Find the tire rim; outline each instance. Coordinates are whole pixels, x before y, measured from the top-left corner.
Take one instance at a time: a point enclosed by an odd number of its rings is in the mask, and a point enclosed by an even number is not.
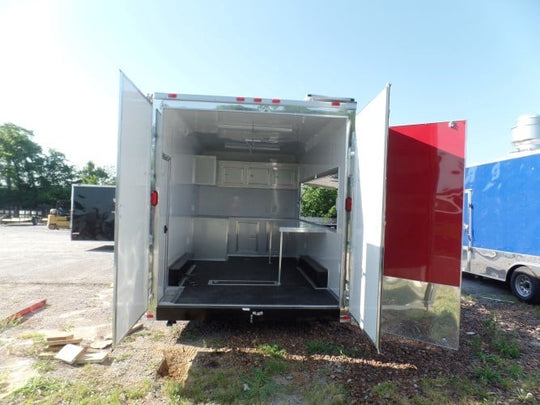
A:
[[[526,275],[518,275],[515,280],[515,286],[516,290],[519,294],[521,296],[526,298],[530,296],[532,291],[532,285],[530,280],[528,276]]]

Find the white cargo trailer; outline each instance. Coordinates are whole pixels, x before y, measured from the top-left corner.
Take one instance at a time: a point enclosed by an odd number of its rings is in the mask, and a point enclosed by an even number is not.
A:
[[[403,136],[429,148],[431,155],[406,154],[396,143],[395,153],[414,162],[430,163],[419,170],[428,171],[437,166],[437,178],[428,173],[425,178],[434,180],[421,190],[429,207],[422,206],[410,218],[431,216],[431,220],[419,225],[416,231],[431,231],[439,226],[436,195],[449,191],[435,188],[447,174],[455,179],[452,191],[457,199],[462,198],[464,123],[444,123],[442,132],[435,131],[433,126],[402,127],[403,132],[389,130],[389,85],[359,113],[354,99],[310,96],[305,101],[259,98],[204,96],[161,92],[147,98],[121,73],[117,192],[116,196],[114,341],[118,342],[143,314],[164,321],[211,319],[218,317],[239,318],[252,322],[270,319],[351,319],[360,326],[379,348],[384,285],[390,286],[385,295],[390,311],[400,308],[402,322],[412,309],[449,296],[433,294],[433,279],[428,275],[438,251],[420,246],[421,255],[409,255],[403,262],[407,271],[403,278],[392,257],[387,258],[394,267],[384,270],[385,240],[395,244],[395,238],[389,238],[386,221],[400,215],[389,213],[386,205],[397,211],[408,203],[389,203],[386,188],[400,187],[402,172],[416,183],[409,170],[393,170],[391,183],[387,177],[388,134],[398,139]],[[459,318],[459,295],[461,210],[451,218],[458,227],[444,230],[444,239],[452,241],[449,254],[457,261],[438,262],[436,271],[457,274],[458,282],[436,279],[451,290],[452,330],[435,343],[455,347]],[[336,218],[328,224],[313,218],[300,218],[304,185],[337,189]],[[458,144],[457,161],[438,167],[446,152],[439,145],[441,137]],[[405,302],[391,292],[404,290],[397,285],[402,279],[414,298]],[[409,335],[389,311],[389,332]],[[388,246],[389,253],[395,257],[402,253]],[[433,341],[422,333],[411,337]],[[427,264],[408,259],[421,257]],[[405,227],[397,223],[392,229]]]

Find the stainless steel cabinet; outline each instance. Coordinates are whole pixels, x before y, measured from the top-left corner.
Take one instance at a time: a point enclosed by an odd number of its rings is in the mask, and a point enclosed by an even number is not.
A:
[[[216,185],[216,173],[217,169],[216,165],[217,161],[215,156],[210,156],[198,155],[193,157],[193,176],[192,180],[193,184],[204,185]]]
[[[247,171],[246,184],[247,186],[256,187],[270,187],[270,168],[265,165],[256,165],[250,164],[246,166]]]
[[[297,189],[297,167],[294,165],[278,165],[272,167],[271,173],[270,184],[274,188],[286,188]]]
[[[228,222],[227,218],[209,218],[199,217],[193,219],[193,253],[195,259],[208,260],[225,260],[227,256],[227,248]]]
[[[248,162],[224,161],[219,161],[218,166],[218,185],[224,187],[266,188],[296,189],[298,187],[297,182],[297,166],[293,164],[282,164],[270,163]]]
[[[220,161],[218,165],[218,169],[219,185],[227,187],[241,187],[245,186],[246,182],[246,171],[243,163],[235,162]]]

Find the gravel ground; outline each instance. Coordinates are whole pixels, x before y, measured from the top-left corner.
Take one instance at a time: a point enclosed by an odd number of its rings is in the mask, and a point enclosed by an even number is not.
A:
[[[94,403],[119,402],[152,404],[174,402],[180,398],[169,389],[177,383],[182,384],[185,403],[209,402],[220,403],[234,402],[211,396],[214,388],[204,386],[207,397],[198,397],[194,394],[202,383],[196,376],[203,374],[207,380],[218,371],[230,376],[229,387],[239,386],[240,392],[234,401],[242,403],[480,403],[486,400],[501,403],[538,403],[540,399],[540,307],[526,306],[515,301],[503,284],[464,277],[461,310],[460,349],[455,352],[383,334],[381,354],[376,352],[363,333],[351,325],[336,323],[264,323],[252,325],[223,322],[208,323],[181,322],[169,329],[161,322],[143,321],[144,329],[127,337],[111,354],[104,364],[72,366],[50,359],[45,367],[36,355],[43,347],[38,336],[56,331],[70,331],[86,344],[111,333],[112,304],[113,254],[110,246],[92,242],[70,242],[68,231],[51,231],[41,226],[0,226],[0,271],[0,320],[30,303],[46,298],[48,306],[28,317],[21,324],[0,329],[0,403],[32,402],[46,398],[53,403],[79,403],[91,397],[97,399]],[[39,391],[42,397],[10,396],[9,392],[26,384],[29,379],[37,376],[62,382],[66,393]],[[261,377],[258,388],[269,388],[270,396],[254,397],[255,374],[269,372],[271,383]],[[285,364],[278,374],[270,373],[267,359],[276,357]],[[517,358],[501,350],[515,347],[518,351]],[[84,393],[75,385],[78,381],[85,387]]]

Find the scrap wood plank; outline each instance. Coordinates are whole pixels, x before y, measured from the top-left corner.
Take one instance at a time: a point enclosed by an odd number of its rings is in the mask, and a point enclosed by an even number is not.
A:
[[[55,346],[60,346],[68,344],[77,344],[81,343],[83,339],[81,338],[69,338],[71,339],[56,340],[48,342],[47,341],[47,345],[50,347]]]
[[[84,347],[72,344],[66,344],[55,356],[55,358],[63,361],[69,364],[73,364],[83,355],[86,348]]]
[[[64,332],[62,333],[58,333],[52,334],[46,337],[46,341],[48,342],[61,341],[59,340],[73,339],[75,335]]]
[[[45,351],[38,354],[38,357],[44,359],[50,359],[55,357],[57,353],[58,352],[50,351]]]
[[[47,300],[43,298],[43,300],[37,302],[11,315],[4,319],[4,323],[8,323],[14,320],[22,317],[41,308],[45,305]]]
[[[76,363],[79,364],[100,363],[103,363],[108,357],[108,352],[106,351],[100,351],[98,352],[86,352],[80,357],[76,360]]]
[[[143,329],[143,323],[138,323],[136,324],[130,328],[127,334],[128,335],[132,334],[133,333],[142,329]]]

